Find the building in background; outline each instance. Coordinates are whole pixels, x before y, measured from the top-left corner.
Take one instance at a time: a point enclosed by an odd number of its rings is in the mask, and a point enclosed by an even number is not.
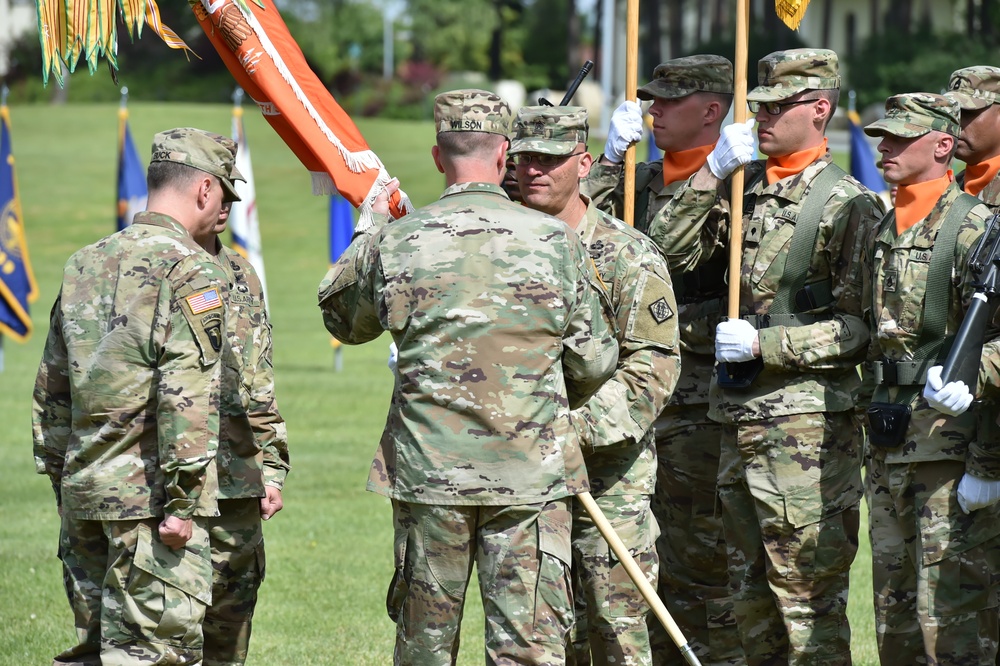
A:
[[[0,79],[6,75],[10,67],[9,55],[14,41],[23,35],[37,29],[36,12],[34,0],[0,0]]]

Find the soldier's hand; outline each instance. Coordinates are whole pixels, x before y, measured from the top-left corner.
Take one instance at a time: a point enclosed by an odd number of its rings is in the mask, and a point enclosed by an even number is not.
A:
[[[262,520],[269,520],[275,514],[283,508],[283,499],[280,489],[270,486],[265,486],[265,496],[260,499],[260,513]]]
[[[388,215],[390,211],[390,207],[389,203],[392,195],[399,190],[399,180],[393,177],[386,185],[382,192],[377,195],[372,207],[373,212],[382,215]]]
[[[177,549],[183,547],[192,536],[193,532],[193,521],[190,519],[182,519],[175,516],[167,516],[160,524],[158,530],[161,541],[166,545],[172,549]]]
[[[973,400],[973,396],[965,383],[961,381],[954,381],[944,385],[941,376],[943,367],[939,365],[931,368],[927,374],[927,381],[924,387],[923,396],[931,407],[942,413],[952,416],[957,416],[965,412],[970,406]]]
[[[641,106],[636,101],[625,101],[614,111],[610,123],[604,153],[605,157],[614,164],[620,164],[624,159],[624,155],[630,145],[641,140],[643,133],[643,114]]]
[[[747,321],[740,319],[728,319],[719,323],[716,330],[715,346],[717,362],[741,362],[751,360],[759,354],[758,331]]]
[[[756,119],[750,118],[744,123],[736,123],[729,125],[722,129],[718,142],[707,158],[709,168],[714,176],[721,180],[726,178],[738,167],[746,164],[753,160],[756,150],[754,144],[753,125]]]
[[[957,499],[962,510],[967,514],[973,511],[993,505],[1000,500],[1000,480],[985,480],[966,472],[960,481],[957,490]]]

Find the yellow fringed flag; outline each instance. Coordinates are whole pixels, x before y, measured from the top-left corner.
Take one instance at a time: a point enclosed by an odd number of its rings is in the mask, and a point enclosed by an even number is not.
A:
[[[775,10],[777,17],[792,30],[797,30],[806,11],[809,0],[775,0]]]
[[[86,61],[91,74],[95,74],[100,58],[106,58],[113,72],[117,70],[117,20],[121,21],[131,38],[140,38],[145,25],[149,26],[169,48],[193,52],[177,34],[162,22],[156,0],[36,0],[38,24],[42,55],[43,82],[47,84],[50,73],[54,75],[59,84],[63,86],[63,63],[72,74],[81,58]],[[245,7],[248,0],[236,0]],[[251,0],[259,5],[261,0]]]

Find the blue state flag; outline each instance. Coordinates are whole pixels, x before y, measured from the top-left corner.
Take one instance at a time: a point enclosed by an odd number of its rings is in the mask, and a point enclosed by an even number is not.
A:
[[[860,122],[860,118],[855,110],[848,113],[850,138],[850,170],[852,175],[865,186],[880,195],[887,194],[888,188],[878,168],[870,146],[867,141]]]
[[[28,304],[37,300],[38,292],[29,257],[17,185],[12,145],[10,119],[8,107],[4,104],[0,109],[0,178],[0,334],[8,335],[22,342],[29,338],[33,330]]]
[[[354,208],[346,199],[338,194],[333,194],[330,199],[329,224],[329,255],[331,264],[335,263],[350,245],[354,227]]]
[[[120,133],[118,169],[117,200],[117,227],[119,231],[131,225],[134,215],[146,209],[147,193],[145,170],[134,144],[125,112]]]

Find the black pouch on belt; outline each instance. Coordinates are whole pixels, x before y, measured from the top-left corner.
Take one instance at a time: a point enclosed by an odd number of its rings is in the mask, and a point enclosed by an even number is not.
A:
[[[873,402],[867,410],[868,434],[870,443],[881,448],[892,449],[898,447],[904,442],[906,432],[911,416],[911,407],[907,404],[900,404],[877,402]]]

